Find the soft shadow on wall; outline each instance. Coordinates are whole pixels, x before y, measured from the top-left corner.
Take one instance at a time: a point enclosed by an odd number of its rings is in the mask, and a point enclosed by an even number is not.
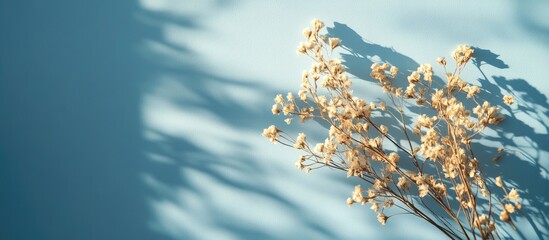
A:
[[[227,208],[220,202],[233,200],[232,194],[247,195],[259,199],[287,212],[293,212],[292,216],[309,229],[313,229],[322,238],[337,238],[338,234],[302,210],[297,203],[266,187],[265,175],[272,170],[257,162],[260,157],[251,152],[250,139],[244,141],[240,136],[258,134],[258,130],[264,128],[271,117],[265,110],[255,108],[228,93],[225,89],[230,89],[240,93],[251,92],[264,96],[274,96],[277,92],[259,83],[245,79],[236,79],[216,74],[209,70],[207,65],[202,65],[200,56],[187,45],[166,38],[161,29],[167,25],[187,34],[204,30],[200,21],[200,16],[189,16],[173,12],[169,14],[144,8],[138,15],[140,19],[157,28],[158,33],[147,37],[143,45],[145,57],[151,60],[156,72],[149,78],[154,79],[145,83],[143,107],[144,133],[147,140],[146,151],[151,162],[142,177],[144,181],[153,192],[148,200],[154,213],[151,225],[155,230],[173,238],[193,238],[198,236],[216,238],[277,238],[285,236],[312,236],[309,232],[274,231],[258,227],[256,223],[246,224],[245,215],[256,215],[264,209],[239,207]],[[401,68],[401,78],[417,68],[418,64],[413,59],[381,45],[365,42],[358,34],[342,24],[336,23],[330,33],[343,39],[344,47],[355,53],[343,56],[350,73],[367,80],[372,61],[366,56],[376,56]],[[232,6],[232,2],[218,1],[206,12],[211,13]],[[267,102],[260,101],[254,106],[270,106]],[[248,181],[240,176],[246,175],[255,181]],[[534,167],[527,167],[527,171],[533,172]],[[215,186],[208,190],[202,186]],[[543,197],[543,190],[537,189]],[[540,230],[538,236],[545,234]]]
[[[549,191],[548,187],[549,183],[547,166],[542,165],[544,158],[549,152],[548,138],[549,128],[549,105],[546,96],[523,79],[511,79],[501,76],[495,76],[487,77],[482,69],[489,67],[501,68],[508,68],[507,64],[500,60],[498,55],[488,50],[476,48],[477,54],[473,62],[483,77],[479,81],[488,101],[492,102],[499,101],[507,93],[513,95],[517,103],[511,106],[501,104],[506,116],[504,121],[494,129],[497,133],[482,137],[483,141],[494,142],[501,141],[507,152],[496,162],[500,169],[492,169],[493,163],[484,164],[488,174],[504,176],[512,186],[522,191],[522,196],[527,202],[524,212],[526,219],[534,229],[540,239],[549,238],[548,220],[549,206],[548,201]],[[482,155],[486,160],[497,154],[495,149],[490,149]],[[474,144],[482,148],[482,142]]]
[[[144,198],[150,190],[140,181],[139,173],[144,171],[146,161],[142,153],[143,146],[140,117],[140,87],[148,68],[135,52],[134,48],[143,35],[153,34],[134,21],[132,13],[137,6],[133,1],[0,1],[0,8],[0,108],[2,113],[0,119],[0,239],[165,239],[165,237],[150,230],[147,224],[150,215]]]
[[[155,27],[157,34],[146,37],[141,46],[143,55],[155,69],[144,86],[143,113],[144,133],[147,143],[145,150],[150,163],[148,168],[142,175],[142,179],[152,192],[147,199],[153,214],[149,224],[155,231],[174,239],[266,239],[295,238],[317,236],[317,240],[338,238],[335,232],[303,210],[292,201],[273,189],[267,179],[274,168],[265,169],[265,157],[250,145],[250,141],[265,141],[260,135],[261,131],[272,118],[268,109],[261,107],[272,105],[270,96],[275,96],[276,91],[256,81],[229,78],[212,72],[196,53],[182,41],[176,41],[166,38],[162,32],[168,27],[175,31],[187,34],[202,31],[200,14],[193,16],[169,11],[175,9],[169,7],[149,8],[145,5],[136,15],[143,23]],[[284,226],[283,218],[277,220],[274,210],[290,216],[298,225],[285,229],[276,229],[276,225]],[[231,1],[215,1],[206,12],[210,14],[231,7]],[[251,102],[241,99],[247,95],[259,96]],[[247,196],[244,202],[236,202],[243,196]]]
[[[480,141],[474,142],[473,148],[482,149],[477,156],[481,161],[484,170],[487,176],[503,176],[511,186],[520,190],[523,198],[523,215],[518,217],[518,221],[527,221],[528,224],[519,223],[524,230],[534,232],[535,236],[541,239],[549,238],[548,225],[548,216],[549,208],[547,204],[549,193],[548,169],[542,165],[543,157],[549,153],[548,136],[549,129],[547,125],[549,112],[547,97],[523,79],[508,79],[502,76],[487,77],[482,70],[489,67],[501,69],[509,67],[499,56],[487,49],[475,47],[475,56],[472,62],[482,77],[478,80],[481,84],[482,92],[480,96],[490,102],[501,106],[506,117],[505,121],[498,125],[490,128],[490,133],[481,136]],[[359,79],[366,81],[370,84],[378,84],[369,77],[370,67],[374,62],[387,63],[399,67],[399,73],[395,85],[399,86],[407,82],[406,78],[411,72],[416,70],[419,64],[411,58],[398,52],[392,48],[369,42],[363,38],[356,32],[346,25],[335,22],[333,28],[328,28],[328,35],[340,38],[342,42],[342,47],[349,53],[342,53],[342,59],[348,71]],[[492,142],[500,142],[508,153],[497,163],[492,162],[492,158],[497,155],[497,147],[493,146]],[[400,126],[393,121],[390,125],[390,133],[397,139],[405,139]],[[511,94],[517,99],[517,103],[513,106],[502,105],[502,98],[504,94]],[[433,112],[422,108],[407,106],[411,112]],[[443,79],[434,76],[434,86],[440,86],[444,84]],[[517,235],[513,230],[502,229],[506,235]],[[519,233],[518,237],[525,239],[529,237]],[[406,122],[412,122],[412,118],[407,118]],[[469,66],[468,71],[474,68]],[[540,35],[546,34],[542,31]]]

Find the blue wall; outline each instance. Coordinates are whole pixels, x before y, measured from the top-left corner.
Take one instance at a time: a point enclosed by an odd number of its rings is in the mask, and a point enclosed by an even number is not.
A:
[[[502,145],[513,153],[497,165],[485,164],[492,176],[503,175],[511,185],[523,191],[525,215],[516,217],[521,235],[508,228],[501,232],[505,236],[528,239],[548,238],[549,158],[549,86],[546,81],[549,74],[549,21],[545,16],[549,4],[539,1],[440,3],[433,1],[403,3],[380,1],[302,2],[141,0],[137,1],[0,1],[0,239],[354,239],[359,238],[390,239],[412,239],[441,238],[440,233],[411,217],[401,216],[390,219],[388,226],[380,226],[371,210],[359,206],[347,207],[345,201],[357,182],[333,171],[319,170],[307,175],[292,167],[298,152],[268,142],[260,136],[262,129],[271,124],[283,125],[282,119],[271,116],[270,107],[275,94],[298,90],[301,71],[309,67],[309,60],[295,54],[295,48],[302,39],[301,31],[314,17],[325,21],[328,33],[341,38],[344,48],[339,52],[353,77],[357,91],[372,100],[382,97],[366,79],[371,61],[387,61],[405,70],[414,69],[420,63],[433,63],[436,57],[449,54],[457,44],[466,43],[477,48],[477,64],[470,65],[464,76],[486,89],[486,98],[497,101],[505,93],[517,97],[516,106],[502,108],[508,119],[499,127],[487,132],[478,145],[497,147]],[[323,139],[326,132],[320,125],[305,127],[312,139]],[[290,134],[300,131],[300,126],[289,126]]]
[[[147,163],[143,154],[144,142],[141,135],[140,106],[140,87],[147,72],[147,66],[133,48],[140,38],[153,32],[135,22],[131,12],[139,10],[137,3],[130,1],[103,2],[75,1],[1,1],[0,6],[0,75],[1,86],[0,95],[0,184],[2,191],[0,199],[0,234],[2,239],[149,239],[162,236],[147,229],[148,213],[145,197],[148,192],[137,176]]]

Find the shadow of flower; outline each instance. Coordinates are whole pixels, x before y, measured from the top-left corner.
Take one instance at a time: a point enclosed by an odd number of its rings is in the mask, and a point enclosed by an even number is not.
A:
[[[501,103],[504,92],[514,95],[517,100],[518,107],[503,105],[506,118],[500,125],[491,127],[476,141],[472,143],[473,149],[477,149],[479,159],[487,176],[503,175],[511,186],[521,190],[523,200],[523,213],[517,218],[524,218],[529,222],[518,229],[531,228],[540,239],[549,238],[549,232],[547,232],[549,207],[547,199],[549,195],[548,180],[549,173],[545,159],[549,156],[548,133],[548,109],[547,98],[524,79],[510,79],[500,76],[494,76],[490,81],[481,70],[486,67],[501,69],[511,68],[499,56],[487,49],[474,47],[475,55],[471,61],[484,77],[479,79],[481,86],[481,98],[493,103]],[[369,42],[363,38],[347,25],[335,22],[334,27],[328,28],[328,36],[341,38],[342,48],[347,51],[340,54],[349,73],[369,84],[378,84],[369,75],[372,63],[387,63],[399,67],[399,73],[395,81],[395,86],[400,87],[407,85],[406,77],[420,65],[411,58],[398,52],[392,48]],[[386,124],[390,124],[389,133],[393,138],[406,141],[401,123],[381,116],[376,116]],[[496,148],[500,143],[508,152],[504,159],[496,164],[490,160],[497,155]],[[405,110],[412,113],[434,113],[429,109],[408,105]],[[506,235],[527,238],[520,232],[510,231],[506,228],[502,228]],[[442,86],[446,83],[439,77],[434,77],[433,86]],[[405,117],[406,122],[413,123],[415,114]],[[416,144],[420,140],[412,137],[411,141]],[[471,109],[473,102],[467,102],[466,106]]]

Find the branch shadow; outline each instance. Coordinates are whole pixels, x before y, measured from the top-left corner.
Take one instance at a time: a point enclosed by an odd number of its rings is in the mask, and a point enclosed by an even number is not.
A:
[[[156,73],[170,81],[153,81],[145,85],[145,93],[144,114],[161,115],[157,110],[169,105],[172,112],[177,112],[176,120],[195,126],[180,126],[182,132],[177,132],[178,125],[168,128],[146,121],[144,130],[147,140],[145,151],[151,160],[148,169],[143,175],[143,180],[151,191],[149,201],[153,211],[152,228],[173,239],[198,239],[202,238],[221,239],[275,239],[301,236],[306,238],[315,235],[327,239],[337,238],[337,233],[303,209],[295,202],[276,190],[268,180],[268,176],[277,169],[266,169],[265,164],[260,162],[265,157],[253,152],[254,148],[245,137],[251,133],[260,137],[260,132],[272,118],[269,112],[256,106],[269,106],[273,104],[266,101],[248,103],[239,98],[249,92],[261,96],[274,96],[276,92],[257,81],[237,79],[219,75],[193,63],[201,57],[186,46],[170,43],[159,34],[150,37],[155,44],[187,61],[176,64],[177,60],[168,55],[160,54],[145,50],[144,53],[154,67]],[[185,29],[202,30],[197,19],[180,15],[174,16],[159,14],[149,14],[146,10],[141,13],[156,25],[169,24]],[[275,209],[288,215],[303,228],[274,231],[266,226],[262,221],[278,222],[271,209]],[[234,201],[248,195],[250,200],[240,203]],[[235,203],[230,208],[227,203]],[[155,106],[154,102],[163,102]]]
[[[503,96],[505,92],[514,96],[517,101],[516,106],[503,106],[507,116],[502,123],[494,127],[495,133],[488,136],[483,136],[482,141],[489,142],[495,142],[500,141],[508,152],[497,164],[501,169],[493,168],[491,163],[487,162],[483,165],[489,175],[496,176],[500,175],[507,179],[512,187],[519,189],[524,200],[528,202],[523,210],[524,215],[540,239],[546,239],[549,235],[548,228],[549,194],[547,174],[549,170],[543,163],[549,151],[548,119],[549,113],[549,107],[546,96],[533,87],[525,79],[508,79],[502,76],[493,76],[487,79],[480,66],[476,66],[485,78],[479,80],[482,86],[489,94],[486,100],[493,102],[499,101]],[[497,154],[493,149],[481,152],[479,156],[484,159],[489,159]],[[484,149],[491,149],[477,141],[474,145]]]
[[[472,144],[474,149],[483,149],[477,157],[480,161],[487,176],[495,177],[501,175],[508,179],[511,186],[519,189],[524,200],[522,214],[519,219],[524,217],[528,222],[526,228],[531,228],[539,239],[549,239],[548,222],[549,204],[547,204],[549,193],[549,183],[547,166],[543,165],[544,158],[549,153],[548,134],[548,108],[547,97],[523,79],[508,79],[502,76],[487,77],[482,70],[487,67],[501,69],[511,68],[499,56],[488,49],[474,47],[475,55],[472,61],[483,77],[479,79],[481,90],[481,97],[493,103],[501,103],[504,92],[512,94],[518,99],[518,107],[503,106],[506,119],[499,125],[486,129],[491,133],[482,135],[479,140]],[[342,47],[346,52],[341,53],[341,58],[349,73],[369,84],[378,84],[369,77],[370,67],[374,62],[381,63],[387,63],[399,67],[399,73],[396,79],[395,86],[400,87],[407,85],[406,77],[420,65],[411,58],[396,51],[395,49],[367,41],[347,25],[335,22],[334,27],[328,28],[328,35],[340,38]],[[389,133],[394,139],[406,140],[400,124],[396,121],[388,121],[383,117],[384,124],[389,124]],[[496,164],[492,163],[491,158],[497,155],[495,143],[499,143],[509,150],[509,156]],[[434,114],[428,109],[407,105],[407,112]],[[524,239],[530,238],[519,232],[510,231],[506,228],[502,228],[506,236],[514,236]],[[441,86],[445,84],[441,78],[433,77],[433,86]],[[405,116],[405,122],[414,123],[414,116]],[[465,104],[469,110],[473,103],[469,102]],[[412,142],[417,144],[419,139],[412,137]]]

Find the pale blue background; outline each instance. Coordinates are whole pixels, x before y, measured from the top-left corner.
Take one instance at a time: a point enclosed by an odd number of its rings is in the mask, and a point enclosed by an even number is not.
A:
[[[457,44],[466,43],[478,48],[479,66],[470,65],[465,75],[471,82],[482,85],[490,100],[499,100],[503,94],[513,94],[518,100],[514,107],[502,107],[508,118],[500,127],[487,131],[481,144],[495,147],[504,146],[513,153],[496,166],[485,161],[492,176],[502,175],[523,192],[526,217],[516,217],[522,236],[508,229],[501,234],[519,239],[548,238],[549,182],[548,100],[549,90],[549,3],[544,1],[461,1],[454,3],[435,1],[237,1],[160,0],[79,1],[14,1],[0,0],[0,239],[439,239],[443,237],[428,225],[406,216],[392,217],[386,226],[380,226],[371,210],[360,206],[347,207],[345,202],[355,183],[337,172],[322,170],[306,175],[293,167],[298,152],[267,142],[259,133],[270,124],[283,125],[282,118],[271,117],[270,108],[275,94],[298,90],[301,71],[309,67],[309,60],[294,53],[297,43],[302,40],[301,31],[314,18],[321,18],[330,29],[330,33],[343,39],[342,56],[355,82],[356,91],[371,99],[382,97],[365,78],[372,60],[392,62],[404,71],[413,69],[420,63],[433,63],[437,56],[448,55]],[[323,138],[325,129],[313,124],[305,128],[315,139]],[[295,133],[299,128],[289,127],[287,131]]]

